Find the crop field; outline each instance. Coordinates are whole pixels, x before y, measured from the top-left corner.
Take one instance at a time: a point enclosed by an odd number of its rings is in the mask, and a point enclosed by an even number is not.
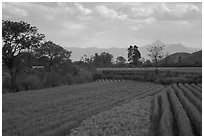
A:
[[[175,83],[194,83],[199,84],[197,83],[202,83],[202,68],[200,67],[172,67],[174,68],[168,67],[159,67],[158,69],[158,73],[155,72],[155,68],[149,67],[147,68],[98,68],[94,78],[94,80],[109,79],[116,79],[133,80],[145,82],[151,82],[167,85]]]
[[[173,136],[171,135],[190,136],[202,136],[202,91],[201,84],[197,85],[191,84],[173,84],[163,89],[163,91],[155,96],[153,102],[152,122],[153,122],[154,135]]]
[[[159,92],[164,89],[164,86],[159,84],[147,83],[132,81],[106,81],[104,82],[96,82],[77,85],[65,86],[46,89],[29,91],[16,93],[7,93],[2,95],[2,134],[5,135],[70,135],[71,130],[79,126],[81,122],[95,115],[113,108],[114,107],[120,106],[133,100],[141,99],[147,96],[153,96]],[[192,89],[200,90],[192,86]]]
[[[163,71],[169,71],[167,70],[175,72],[192,73],[202,73],[202,67],[158,67],[158,70]],[[129,71],[133,72],[142,71],[153,71],[156,69],[153,67],[143,67],[139,68],[99,68],[96,70],[101,71]]]

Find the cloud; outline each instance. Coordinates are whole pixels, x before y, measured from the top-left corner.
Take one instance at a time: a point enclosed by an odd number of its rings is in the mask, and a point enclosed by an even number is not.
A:
[[[182,21],[180,20],[187,21],[192,21],[201,20],[202,12],[202,4],[200,3],[157,3],[141,3],[137,4],[131,5],[130,4],[122,6],[118,9],[119,12],[128,16],[128,18],[135,20],[147,18],[152,17],[156,19],[158,21]]]
[[[47,39],[50,39],[63,45],[84,46],[88,45],[90,46],[106,46],[106,47],[115,45],[117,40],[121,47],[127,44],[122,44],[124,39],[127,39],[126,43],[134,43],[138,39],[150,42],[157,38],[166,39],[166,40],[171,39],[187,41],[186,37],[190,41],[191,39],[200,37],[202,34],[202,4],[200,3],[162,3],[158,2],[150,3],[140,3],[136,2],[130,3],[94,3],[84,2],[86,3],[62,2],[58,3],[54,2],[19,2],[15,3],[11,2],[7,3],[3,1],[2,6],[2,13],[3,19],[10,19],[15,21],[22,20],[27,22],[37,27],[41,33],[45,34]],[[95,39],[95,45],[92,43],[92,39]],[[200,44],[202,42],[200,38]]]
[[[5,12],[12,15],[16,16],[27,17],[29,16],[29,14],[25,9],[19,8],[9,4],[5,3],[2,4],[3,12]]]
[[[192,21],[201,20],[202,13],[201,12],[201,7],[197,6],[193,4],[177,3],[163,3],[160,5],[156,7],[158,8],[155,8],[155,15],[154,15],[158,20],[165,21],[181,21],[179,20],[188,21]]]
[[[103,16],[108,17],[112,19],[116,19],[123,20],[127,19],[127,15],[124,14],[120,15],[114,10],[112,9],[110,9],[103,5],[100,5],[96,6],[96,8],[97,12]]]
[[[131,7],[131,13],[130,17],[136,18],[139,17],[147,17],[153,14],[153,12],[154,12],[152,8],[148,8],[144,9],[146,8],[137,7],[133,7],[132,9]]]
[[[82,4],[78,3],[73,4],[77,7],[76,8],[84,14],[91,14],[92,12],[90,9],[86,8],[84,8]]]
[[[66,21],[62,23],[62,26],[66,29],[74,31],[78,31],[86,28],[85,25],[81,24],[74,23],[69,21]]]

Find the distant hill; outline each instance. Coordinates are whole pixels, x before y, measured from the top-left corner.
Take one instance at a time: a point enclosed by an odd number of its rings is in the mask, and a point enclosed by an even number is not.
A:
[[[202,66],[202,50],[192,53],[190,56],[185,57],[183,62],[186,64],[198,65]]]
[[[130,46],[127,46],[127,48],[117,48],[114,47],[106,49],[106,48],[89,47],[87,48],[81,48],[71,47],[66,49],[72,51],[71,59],[75,61],[78,60],[80,60],[82,56],[86,55],[85,54],[89,57],[94,54],[97,53],[99,54],[103,52],[107,52],[111,54],[116,58],[119,56],[122,56],[126,58],[127,60],[127,49]],[[149,59],[148,55],[148,51],[147,48],[152,47],[150,46],[156,45],[163,46],[164,44],[164,54],[168,53],[170,55],[178,52],[191,53],[196,52],[194,51],[202,50],[197,48],[192,48],[186,47],[181,44],[167,44],[163,42],[161,40],[157,40],[151,44],[146,45],[138,48],[140,52],[142,57],[146,59]]]
[[[175,64],[179,65],[179,57],[180,59],[180,63],[181,67],[183,65],[201,66],[202,66],[202,50],[196,52],[189,54],[191,53],[187,53],[181,52],[175,53],[166,57],[166,58],[160,61],[159,64],[163,64],[165,62],[168,64]]]

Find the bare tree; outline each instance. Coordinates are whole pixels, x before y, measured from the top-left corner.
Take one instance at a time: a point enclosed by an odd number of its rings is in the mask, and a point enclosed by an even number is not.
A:
[[[158,70],[157,68],[158,66],[158,61],[163,58],[163,50],[164,46],[153,46],[147,49],[149,53],[148,55],[152,60],[155,64],[155,66],[156,70],[155,70],[157,74]]]

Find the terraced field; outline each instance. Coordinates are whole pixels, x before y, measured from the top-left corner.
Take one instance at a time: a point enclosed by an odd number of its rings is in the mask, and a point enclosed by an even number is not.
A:
[[[153,101],[153,109],[152,118],[154,131],[154,135],[161,135],[166,136],[170,135],[170,136],[174,135],[187,136],[202,136],[202,89],[201,84],[197,85],[193,84],[173,84],[163,90],[163,92],[156,95]]]
[[[92,116],[108,110],[114,107],[116,107],[130,102],[131,100],[140,99],[147,96],[152,96],[164,89],[164,86],[150,83],[146,83],[131,81],[117,81],[113,82],[98,82],[76,85],[59,87],[47,89],[37,90],[15,93],[7,93],[2,95],[2,134],[5,135],[70,135],[71,130],[79,126],[83,120],[85,120]],[[198,91],[200,90],[193,87],[192,88]]]

